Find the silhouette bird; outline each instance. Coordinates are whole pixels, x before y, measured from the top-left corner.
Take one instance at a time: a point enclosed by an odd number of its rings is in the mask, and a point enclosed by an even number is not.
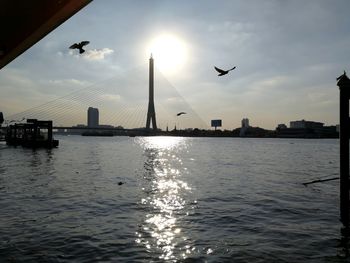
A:
[[[124,183],[120,181],[119,183],[118,181],[118,185],[123,185]]]
[[[79,53],[81,54],[85,52],[85,49],[84,51],[83,46],[87,45],[91,42],[87,41],[83,41],[79,43],[75,43],[68,48],[73,49],[79,49]]]
[[[336,79],[338,81],[345,76],[346,76],[346,73],[344,69],[344,73]]]
[[[176,116],[179,116],[183,114],[186,114],[186,112],[180,112],[176,114],[178,115]]]
[[[228,70],[221,70],[223,69],[218,68],[215,66],[214,65],[215,70],[220,73],[218,76],[222,76],[228,74],[229,72],[230,71],[235,69],[236,67],[236,66]]]

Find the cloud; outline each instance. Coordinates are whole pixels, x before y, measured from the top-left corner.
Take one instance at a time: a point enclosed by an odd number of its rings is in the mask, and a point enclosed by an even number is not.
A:
[[[91,85],[91,83],[86,81],[76,79],[72,78],[70,79],[62,79],[48,80],[48,83],[49,85],[64,86],[70,87],[75,86],[86,87],[90,85]]]
[[[3,111],[5,115],[10,115],[41,104],[46,101],[54,99],[54,96],[47,91],[46,87],[32,79],[32,77],[25,72],[17,69],[7,68],[3,69],[0,75],[0,84],[2,93],[7,95],[5,96],[0,96],[0,103],[1,107],[0,111]]]
[[[83,57],[89,60],[102,60],[108,55],[112,54],[115,51],[109,48],[104,48],[102,49],[94,49],[86,50]]]
[[[119,102],[121,100],[121,96],[117,94],[102,94],[104,95],[100,95],[101,99],[103,100],[115,102]]]

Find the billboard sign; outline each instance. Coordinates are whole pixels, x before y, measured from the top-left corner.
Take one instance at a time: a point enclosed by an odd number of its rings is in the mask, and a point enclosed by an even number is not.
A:
[[[218,120],[211,120],[211,127],[216,127],[214,128],[218,127],[221,127],[222,125],[222,120],[220,119],[216,119]]]

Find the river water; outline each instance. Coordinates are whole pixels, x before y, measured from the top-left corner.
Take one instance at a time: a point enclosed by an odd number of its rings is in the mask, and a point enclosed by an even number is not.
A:
[[[103,137],[57,136],[60,141],[60,148],[49,150],[34,150],[9,147],[0,143],[0,262],[349,262],[346,240],[340,234],[341,225],[339,221],[339,180],[305,186],[301,183],[316,179],[335,177],[339,175],[339,140],[207,138],[158,137]]]

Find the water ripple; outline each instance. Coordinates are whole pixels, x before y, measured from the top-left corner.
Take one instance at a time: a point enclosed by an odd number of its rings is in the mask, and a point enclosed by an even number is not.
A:
[[[338,159],[339,149],[337,140],[295,140],[211,138],[147,137],[124,138],[118,137],[107,138],[70,136],[60,138],[60,147],[49,151],[43,150],[34,151],[0,145],[0,262],[316,262],[349,262],[348,241],[340,235],[338,183],[334,182],[303,187],[302,182],[338,175]]]

